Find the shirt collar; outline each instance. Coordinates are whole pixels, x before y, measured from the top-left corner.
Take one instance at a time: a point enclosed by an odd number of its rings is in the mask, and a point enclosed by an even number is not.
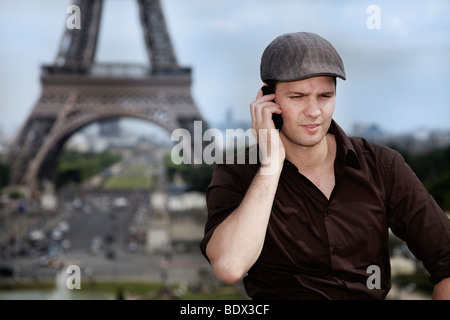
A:
[[[345,165],[349,166],[355,169],[361,169],[360,163],[358,159],[357,154],[351,141],[340,126],[333,119],[330,126],[328,132],[334,134],[336,139],[337,147],[337,159],[345,159]]]

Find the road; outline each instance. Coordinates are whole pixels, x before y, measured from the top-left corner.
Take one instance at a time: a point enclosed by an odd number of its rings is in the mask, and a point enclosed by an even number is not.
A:
[[[201,270],[210,270],[210,266],[201,255],[199,250],[183,251],[171,250],[170,255],[159,252],[149,253],[146,247],[145,234],[152,219],[152,209],[149,205],[149,192],[132,192],[125,194],[117,192],[90,192],[86,194],[69,192],[59,194],[60,213],[57,219],[53,218],[52,223],[47,225],[45,232],[47,236],[44,249],[39,251],[33,249],[27,250],[25,254],[13,255],[7,260],[17,270],[19,279],[33,279],[38,280],[55,279],[58,271],[72,264],[79,265],[82,271],[82,275],[91,279],[107,279],[124,280],[161,281],[164,269],[168,282],[198,282]],[[62,221],[71,228],[62,232],[55,232]]]

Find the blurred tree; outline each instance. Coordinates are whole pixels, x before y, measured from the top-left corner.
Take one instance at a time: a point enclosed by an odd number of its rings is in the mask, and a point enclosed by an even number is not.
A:
[[[9,184],[9,178],[10,170],[9,165],[8,165],[5,163],[3,163],[2,157],[0,154],[0,190],[2,189]]]
[[[169,181],[173,182],[176,174],[178,173],[187,184],[188,190],[195,191],[205,192],[209,184],[211,179],[212,173],[215,167],[215,164],[208,165],[204,163],[200,164],[184,164],[184,163],[177,165],[172,162],[170,154],[167,154],[164,158],[165,167]]]
[[[450,211],[450,171],[445,171],[441,177],[431,180],[426,186],[429,191],[433,196],[438,204],[445,210]]]
[[[405,160],[440,206],[443,210],[450,211],[450,145],[444,148],[432,150],[431,151],[419,154],[413,154],[396,146],[392,145],[391,148],[395,149],[401,153]]]
[[[54,176],[54,180],[57,188],[59,188],[70,183],[78,184],[97,174],[101,173],[104,169],[121,160],[121,156],[116,154],[105,152],[98,154],[86,154],[73,151],[63,151],[62,155],[59,157]]]
[[[205,192],[210,182],[213,171],[214,171],[215,165],[199,164],[195,165],[190,165],[190,169],[185,176],[185,180],[188,181],[188,186],[190,190],[196,191]]]
[[[176,174],[178,173],[179,174],[183,177],[187,175],[190,169],[189,170],[189,165],[182,163],[178,165],[175,164],[171,159],[171,154],[169,153],[164,156],[164,163],[166,171],[167,177],[169,181],[173,182]]]

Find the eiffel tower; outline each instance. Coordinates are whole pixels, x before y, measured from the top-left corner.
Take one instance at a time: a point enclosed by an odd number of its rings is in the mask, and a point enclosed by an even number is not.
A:
[[[41,66],[41,94],[8,153],[8,157],[11,167],[10,183],[25,186],[32,191],[36,190],[43,179],[49,177],[54,170],[57,158],[64,144],[70,136],[91,123],[123,117],[139,118],[156,124],[170,133],[177,128],[184,128],[193,133],[193,125],[196,120],[203,121],[203,131],[207,126],[191,95],[191,69],[179,66],[172,46],[159,0],[138,0],[141,24],[149,60],[149,67],[130,64],[100,64],[94,62],[103,0],[80,0],[75,4],[80,8],[81,29],[66,29],[61,40],[59,51],[53,64]]]

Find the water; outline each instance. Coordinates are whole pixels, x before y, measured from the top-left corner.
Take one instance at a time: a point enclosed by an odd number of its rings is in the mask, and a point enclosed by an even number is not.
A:
[[[56,295],[53,290],[22,290],[4,291],[0,292],[0,300],[110,300],[114,299],[114,294],[83,291],[82,289],[77,292],[70,292],[61,296]]]
[[[115,298],[114,293],[97,292],[88,290],[78,289],[68,289],[66,283],[68,275],[65,268],[62,268],[56,275],[55,279],[56,283],[55,289],[38,289],[22,290],[0,291],[0,300],[111,300]]]

